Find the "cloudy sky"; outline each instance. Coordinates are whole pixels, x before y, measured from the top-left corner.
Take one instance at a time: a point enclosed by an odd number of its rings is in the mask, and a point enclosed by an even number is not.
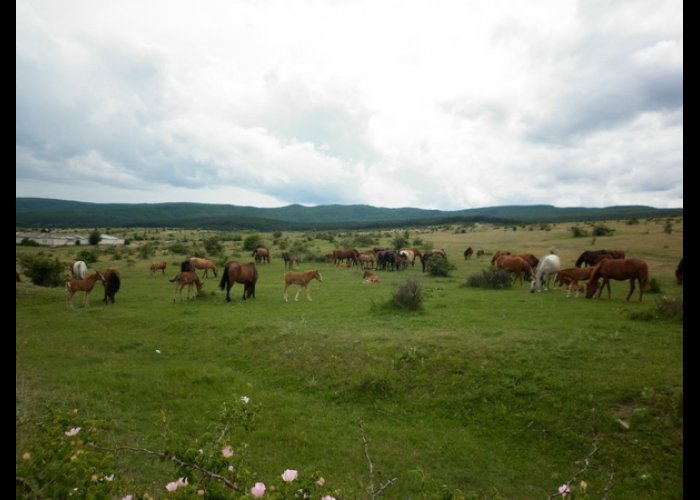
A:
[[[185,201],[273,207],[296,203],[309,206],[335,203],[451,210],[510,204],[543,204],[598,207],[623,204],[641,204],[661,207],[683,207],[683,5],[681,0],[234,0],[172,1],[16,0],[16,195],[98,202],[148,202]]]

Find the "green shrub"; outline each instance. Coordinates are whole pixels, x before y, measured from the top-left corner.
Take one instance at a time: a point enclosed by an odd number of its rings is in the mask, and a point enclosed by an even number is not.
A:
[[[89,264],[94,263],[98,261],[98,253],[93,250],[83,250],[76,255],[76,260],[81,260]]]
[[[598,224],[593,227],[593,236],[611,236],[615,233],[615,229],[610,228],[602,224]]]
[[[423,295],[422,286],[420,282],[414,279],[409,279],[398,286],[392,297],[392,305],[397,308],[414,311],[421,310],[423,307]]]
[[[56,258],[26,255],[19,258],[25,273],[35,285],[50,287],[62,285],[65,281],[63,274],[65,269],[64,264]]]
[[[190,248],[184,244],[179,242],[171,245],[168,249],[172,254],[183,255],[189,255],[191,252]]]
[[[243,246],[245,250],[251,251],[255,250],[258,246],[264,246],[262,240],[261,236],[257,233],[251,233],[244,239]]]
[[[570,228],[572,232],[573,237],[576,238],[582,237],[586,237],[590,234],[587,231],[582,228],[578,226],[574,226]]]
[[[479,274],[475,274],[469,277],[467,281],[467,285],[472,287],[496,289],[506,289],[512,287],[512,279],[509,273],[501,269],[490,268],[484,270]]]
[[[151,257],[155,254],[155,245],[151,243],[146,244],[139,247],[138,252],[139,256],[144,259],[147,259]]]
[[[23,238],[19,244],[21,246],[29,246],[36,247],[41,245],[37,242],[26,237],[24,238]]]
[[[216,237],[211,237],[203,241],[204,247],[208,255],[218,255],[222,254],[224,249],[222,244],[220,242]]]
[[[441,276],[445,277],[449,275],[450,271],[451,271],[457,268],[448,262],[449,261],[440,255],[432,255],[428,260],[426,264],[426,268],[428,272],[431,276]]]
[[[632,320],[652,321],[662,319],[683,319],[683,301],[682,297],[676,298],[671,298],[664,296],[656,298],[653,310],[639,311],[632,312],[629,316]]]

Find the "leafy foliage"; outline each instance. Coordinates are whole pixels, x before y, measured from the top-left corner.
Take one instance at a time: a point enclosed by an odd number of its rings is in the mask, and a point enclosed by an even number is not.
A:
[[[41,256],[24,255],[20,257],[20,261],[24,269],[24,273],[28,276],[35,285],[48,287],[52,287],[61,285],[65,282],[63,272],[65,268],[63,264],[56,258],[45,257]]]
[[[507,272],[502,269],[490,268],[482,271],[481,273],[470,276],[467,282],[468,286],[472,287],[496,289],[507,289],[512,287],[512,279],[508,272]]]

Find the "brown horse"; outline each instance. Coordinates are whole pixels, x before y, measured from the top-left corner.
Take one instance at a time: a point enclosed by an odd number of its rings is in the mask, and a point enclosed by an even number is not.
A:
[[[99,271],[96,271],[84,279],[73,279],[66,282],[64,286],[66,297],[66,305],[72,309],[74,308],[73,303],[73,297],[76,292],[80,291],[85,292],[84,303],[85,307],[89,307],[88,296],[98,280],[105,284],[104,277]]]
[[[165,261],[157,261],[159,262],[152,263],[150,267],[151,275],[153,275],[157,270],[161,270],[163,275],[167,267],[167,262]]]
[[[116,270],[112,269],[108,269],[103,273],[104,279],[104,300],[105,304],[115,303],[115,294],[119,291],[121,282],[120,273]]]
[[[498,258],[503,255],[511,255],[511,252],[507,251],[503,251],[497,250],[494,254],[491,260],[491,265],[494,266]]]
[[[609,282],[610,279],[621,281],[630,279],[630,290],[626,298],[628,302],[635,289],[635,280],[638,280],[640,289],[639,301],[641,301],[643,296],[644,291],[649,289],[648,278],[648,266],[643,260],[632,258],[630,259],[603,259],[594,269],[587,285],[586,298],[590,298],[598,291],[597,297],[600,297],[603,289],[607,284],[608,292],[608,298],[612,297]],[[602,276],[603,282],[602,286],[598,289],[598,281]]]
[[[307,300],[312,301],[308,287],[309,282],[313,279],[317,279],[321,283],[322,279],[321,273],[317,270],[312,270],[304,272],[288,272],[283,275],[285,284],[284,291],[284,296],[285,302],[288,302],[287,290],[290,285],[299,285],[299,288],[295,296],[295,301],[298,301],[299,295],[302,289],[306,290]]]
[[[580,290],[578,283],[580,281],[585,281],[589,279],[594,267],[576,267],[572,268],[562,269],[556,272],[555,283],[559,282],[561,284],[567,285],[567,297],[569,297],[571,292],[575,290],[577,298]]]
[[[353,265],[359,265],[359,252],[355,249],[337,249],[332,252],[331,260],[337,265],[340,265],[341,262],[349,262]]]
[[[485,255],[485,254],[484,250],[480,249],[481,250],[477,250],[476,254],[476,258],[479,258]]]
[[[270,254],[269,250],[265,247],[260,246],[253,250],[251,254],[254,258],[256,263],[270,263]]]
[[[215,265],[211,260],[203,258],[191,257],[189,260],[194,267],[194,269],[204,269],[204,278],[208,277],[208,271],[211,270],[216,278],[217,274],[217,269]]]
[[[464,252],[464,259],[467,260],[471,259],[471,258],[473,254],[473,249],[470,247],[468,247]]]
[[[187,285],[187,300],[190,300],[190,292],[193,286],[196,286],[196,291],[195,295],[201,291],[203,284],[199,279],[195,271],[182,271],[169,281],[175,282],[175,289],[173,298],[173,302],[176,302],[176,298],[179,291],[180,299],[182,301],[182,291],[185,285]]]
[[[683,258],[681,258],[675,272],[675,276],[677,284],[679,285],[683,285]]]
[[[244,289],[242,299],[255,298],[255,288],[258,277],[257,269],[254,263],[242,264],[235,261],[230,261],[225,264],[220,284],[222,290],[226,289],[226,301],[230,303],[230,290],[236,282],[244,284]]]
[[[495,263],[496,269],[502,269],[505,271],[513,274],[513,285],[517,279],[522,286],[523,283],[523,273],[527,273],[528,280],[534,279],[535,276],[529,263],[522,258],[518,256],[500,255]]]
[[[291,269],[293,268],[294,264],[298,265],[301,261],[302,260],[298,257],[288,252],[283,252],[282,255],[284,262],[284,268],[286,269],[288,265],[290,270]]]

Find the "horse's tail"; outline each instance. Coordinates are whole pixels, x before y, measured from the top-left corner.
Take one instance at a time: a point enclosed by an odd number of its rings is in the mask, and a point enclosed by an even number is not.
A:
[[[229,263],[227,263],[224,267],[222,274],[222,277],[219,285],[221,290],[225,289],[228,283],[228,277]]]
[[[649,283],[648,274],[648,268],[647,264],[643,261],[639,274],[640,288],[644,291],[650,291],[651,288]]]
[[[110,280],[113,292],[114,293],[118,292],[120,288],[121,281],[119,276],[116,272],[112,272]]]

